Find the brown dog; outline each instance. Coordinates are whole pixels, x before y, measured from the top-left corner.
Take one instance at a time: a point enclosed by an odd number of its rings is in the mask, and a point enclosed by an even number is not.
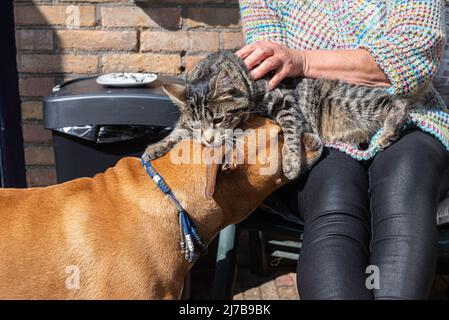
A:
[[[171,299],[180,297],[184,279],[191,266],[179,251],[179,229],[176,210],[173,204],[156,186],[146,173],[138,158],[124,158],[116,166],[92,178],[83,178],[58,185],[42,188],[0,190],[0,298],[15,299]],[[204,163],[173,165],[169,154],[153,162],[153,165],[164,178],[184,207],[188,211],[207,243],[225,226],[242,220],[254,210],[263,199],[285,182],[281,175],[282,170],[278,167],[272,175],[261,175],[259,169],[267,165],[260,162],[261,152],[275,152],[275,158],[280,164],[281,146],[273,151],[269,143],[259,152],[257,163],[238,165],[231,173],[218,176],[214,198],[205,197],[206,182],[209,182],[208,192],[213,194],[214,176]],[[267,141],[278,138],[279,128],[267,119],[253,118],[246,126],[256,129],[276,130],[276,136],[267,136]],[[187,140],[180,144],[194,144]]]

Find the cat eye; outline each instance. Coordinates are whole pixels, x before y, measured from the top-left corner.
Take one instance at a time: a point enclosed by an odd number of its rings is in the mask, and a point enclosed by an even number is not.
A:
[[[224,117],[220,117],[218,118],[214,118],[213,120],[213,124],[220,124],[222,121],[223,123]]]

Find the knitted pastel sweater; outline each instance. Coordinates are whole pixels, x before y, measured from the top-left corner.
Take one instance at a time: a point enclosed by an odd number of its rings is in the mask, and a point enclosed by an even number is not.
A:
[[[333,0],[240,0],[240,7],[244,32],[247,44],[262,40],[269,40],[298,50],[323,49],[333,50],[362,48],[367,49],[389,79],[392,85],[387,89],[390,93],[398,95],[421,95],[426,111],[415,111],[411,113],[411,119],[408,125],[413,125],[433,135],[449,150],[449,113],[443,101],[431,84],[431,78],[437,71],[442,55],[445,37],[444,14],[444,0],[347,0],[343,1]],[[343,144],[326,144],[350,155],[357,160],[365,160],[374,156],[378,150],[376,142],[380,132],[372,137],[369,149],[361,150],[354,146]],[[423,90],[424,86],[431,89]]]

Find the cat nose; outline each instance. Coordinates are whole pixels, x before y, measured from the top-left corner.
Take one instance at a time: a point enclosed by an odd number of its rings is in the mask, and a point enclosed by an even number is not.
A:
[[[214,135],[214,130],[210,129],[204,131],[203,138],[206,143],[210,143],[214,142],[215,134]]]

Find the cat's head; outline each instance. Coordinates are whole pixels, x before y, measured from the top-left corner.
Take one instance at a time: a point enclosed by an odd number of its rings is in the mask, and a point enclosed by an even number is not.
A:
[[[185,85],[175,84],[164,84],[163,89],[181,111],[181,120],[188,128],[201,133],[198,137],[199,142],[207,146],[220,146],[229,136],[230,129],[234,129],[249,117],[253,101],[252,82],[248,76],[248,72],[242,61],[230,51],[223,51],[209,55],[204,59],[189,73]]]

